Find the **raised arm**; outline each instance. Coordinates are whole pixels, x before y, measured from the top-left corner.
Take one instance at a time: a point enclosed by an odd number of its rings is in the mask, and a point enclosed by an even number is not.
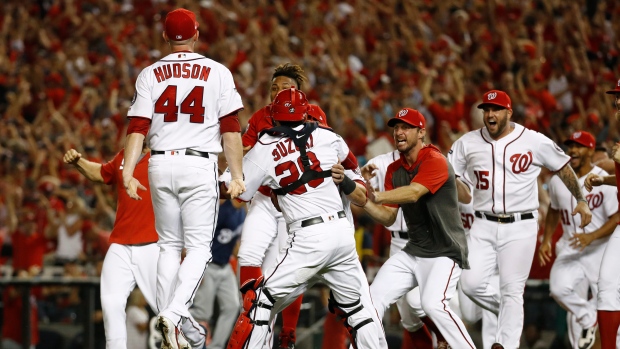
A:
[[[579,213],[581,217],[581,224],[580,228],[583,228],[591,222],[592,214],[588,206],[588,204],[582,193],[576,176],[572,168],[567,164],[556,173],[571,193],[577,200],[577,205],[575,209],[572,213],[573,216]]]
[[[99,183],[103,183],[105,181],[101,175],[101,170],[102,166],[101,164],[89,161],[82,158],[82,154],[78,152],[74,149],[71,149],[64,154],[63,160],[65,164],[71,164],[84,176],[91,181]]]

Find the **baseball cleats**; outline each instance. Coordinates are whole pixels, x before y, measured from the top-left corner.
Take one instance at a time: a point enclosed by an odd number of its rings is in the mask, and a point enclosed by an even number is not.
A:
[[[593,347],[595,341],[596,333],[598,327],[598,323],[597,323],[592,327],[587,329],[583,329],[582,332],[581,336],[578,340],[578,345],[579,349],[589,349]]]
[[[295,330],[285,329],[280,333],[279,338],[279,344],[278,349],[294,349],[295,347],[296,335]]]
[[[184,347],[180,347],[178,341],[179,337],[179,331],[173,323],[167,318],[163,316],[158,316],[156,327],[162,335],[162,340],[161,349],[190,349],[189,345],[186,341],[182,344],[188,344]]]
[[[494,343],[491,348],[492,349],[504,349],[504,348],[501,344],[497,343]]]

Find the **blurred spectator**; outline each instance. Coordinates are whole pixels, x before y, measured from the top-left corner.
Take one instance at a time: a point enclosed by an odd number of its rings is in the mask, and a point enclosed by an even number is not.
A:
[[[150,318],[147,308],[146,309],[147,303],[139,288],[135,288],[131,293],[128,299],[126,312],[127,316],[126,320],[127,326],[127,348],[143,349],[147,349],[147,342],[148,326]]]

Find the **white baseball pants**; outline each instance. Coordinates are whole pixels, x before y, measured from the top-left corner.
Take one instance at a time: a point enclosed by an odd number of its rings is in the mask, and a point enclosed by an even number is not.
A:
[[[524,321],[523,294],[535,251],[537,231],[537,212],[534,212],[534,219],[523,220],[507,224],[502,224],[481,218],[474,220],[468,241],[470,269],[463,271],[461,281],[463,292],[479,305],[499,315],[498,320],[498,329],[495,342],[502,344],[507,349],[517,349],[519,345]],[[491,277],[499,270],[500,290],[493,285]]]
[[[165,154],[152,156],[149,161],[149,181],[155,216],[156,227],[159,237],[160,257],[158,263],[157,299],[159,314],[166,317],[180,328],[183,318],[191,317],[188,309],[192,304],[195,292],[211,259],[211,246],[219,210],[219,194],[217,164],[215,155],[209,158],[177,154],[173,155],[167,152]],[[187,252],[183,263],[179,265],[181,258],[181,251],[185,247]]]
[[[620,227],[618,227],[609,239],[602,261],[600,270],[600,274],[598,282],[598,310],[613,311],[620,310]]]
[[[550,278],[550,292],[552,297],[566,310],[575,315],[577,322],[584,328],[590,328],[594,326],[597,320],[596,298],[592,303],[587,298],[587,292],[585,297],[575,290],[581,283],[586,282],[592,290],[592,294],[598,294],[598,288],[597,284],[601,263],[605,249],[605,244],[592,245],[588,246],[581,252],[571,246],[568,240],[561,238],[556,245],[556,259],[551,269]]]
[[[249,205],[249,209],[242,230],[241,240],[238,254],[239,266],[262,266],[263,273],[276,264],[276,260],[279,254],[280,248],[285,247],[288,236],[284,219],[281,212],[278,212],[271,202],[271,198],[257,191]]]
[[[431,318],[449,344],[454,349],[475,348],[473,343],[463,323],[449,306],[450,299],[454,296],[458,279],[461,273],[461,269],[454,261],[447,257],[427,258],[415,257],[405,252],[401,251],[388,259],[378,272],[371,286],[371,295],[380,318],[382,318],[387,308],[415,287],[420,287],[420,298],[422,310]]]
[[[324,223],[302,228],[297,224],[290,225],[290,247],[282,252],[278,258],[278,263],[272,271],[267,273],[263,289],[258,292],[258,301],[274,308],[271,310],[257,306],[250,314],[253,320],[268,321],[271,314],[275,314],[283,309],[306,290],[314,276],[321,275],[332,292],[336,301],[340,304],[354,304],[360,301],[362,284],[360,283],[358,266],[359,262],[355,247],[355,242],[351,225],[346,218],[331,220],[338,214],[323,215]],[[357,333],[357,344],[360,349],[373,348],[381,348],[377,334],[381,325],[373,321],[360,328]],[[261,348],[268,336],[268,326],[255,326],[246,347],[252,349]],[[350,316],[348,322],[351,326],[355,326],[365,320],[372,317],[372,309],[363,308]],[[353,308],[344,310],[350,312]]]
[[[418,300],[417,303],[419,303],[419,290],[415,288],[395,302],[400,315],[403,328],[410,332],[414,332],[424,326],[424,324],[416,314],[422,311],[421,308],[414,308],[411,302],[406,301],[408,296]],[[403,239],[399,237],[392,236],[390,247],[390,257],[401,251],[405,246],[408,240],[409,239]]]
[[[159,256],[159,247],[154,243],[141,246],[123,245],[113,243],[108,250],[103,263],[101,278],[100,290],[107,349],[127,349],[126,305],[128,296],[136,286],[140,289],[152,310],[157,311],[156,298],[157,274],[157,260]],[[191,321],[186,321],[182,327],[184,334],[191,342],[196,343],[200,342],[200,336],[206,335],[197,328],[191,325]]]
[[[496,339],[497,325],[498,316],[490,311],[481,307],[473,302],[470,298],[463,293],[460,283],[457,288],[459,300],[459,304],[461,315],[463,322],[469,325],[472,325],[482,319],[482,336],[483,348],[490,348],[494,344]],[[496,274],[491,282],[496,285],[496,289],[499,289],[499,275]]]

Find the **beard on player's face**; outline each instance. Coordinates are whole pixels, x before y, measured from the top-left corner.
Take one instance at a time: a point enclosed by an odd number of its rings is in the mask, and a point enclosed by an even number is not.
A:
[[[568,154],[571,158],[570,161],[570,165],[574,172],[578,174],[582,167],[591,162],[592,158],[592,151],[588,148],[571,142],[568,149]]]
[[[507,109],[499,109],[496,107],[487,107],[489,108],[484,110],[484,115],[483,120],[486,127],[488,131],[492,138],[496,139],[503,135],[506,131],[509,126],[509,115],[510,111]]]

